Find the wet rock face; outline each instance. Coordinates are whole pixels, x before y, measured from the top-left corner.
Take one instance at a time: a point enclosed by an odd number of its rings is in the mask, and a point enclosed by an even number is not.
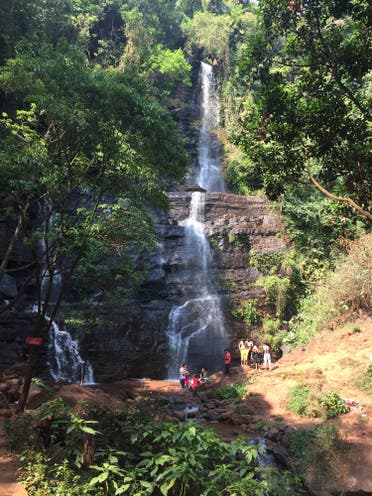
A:
[[[89,345],[91,359],[98,382],[111,378],[119,378],[124,376],[165,378],[167,373],[168,347],[166,332],[170,310],[175,305],[180,305],[192,295],[198,295],[198,282],[189,277],[188,257],[185,233],[192,191],[169,193],[170,207],[169,212],[159,215],[157,227],[160,239],[159,247],[156,253],[147,260],[148,266],[143,283],[134,299],[110,317],[111,322],[102,329],[93,330]],[[278,217],[270,213],[265,199],[256,196],[246,197],[224,193],[205,193],[205,228],[212,250],[211,270],[222,302],[226,326],[232,339],[246,332],[242,323],[235,320],[231,315],[231,306],[249,298],[264,298],[263,289],[252,284],[258,280],[259,272],[250,265],[250,250],[260,253],[280,253],[288,250],[282,236],[282,226]],[[199,363],[203,363],[202,349]],[[221,369],[223,364],[221,352]]]

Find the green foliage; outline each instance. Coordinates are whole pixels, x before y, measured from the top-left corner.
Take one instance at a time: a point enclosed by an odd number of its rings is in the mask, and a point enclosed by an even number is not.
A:
[[[2,220],[22,226],[22,230],[14,233],[19,243],[33,255],[34,278],[38,285],[39,295],[44,287],[44,312],[48,311],[52,286],[57,273],[67,280],[76,275],[74,283],[86,281],[86,288],[94,287],[108,293],[116,287],[119,281],[112,282],[113,276],[121,278],[123,287],[131,287],[128,283],[135,280],[135,259],[144,250],[151,250],[156,244],[153,219],[149,212],[149,206],[166,207],[167,201],[164,192],[171,176],[179,179],[186,164],[183,142],[169,113],[151,94],[141,78],[118,70],[89,65],[84,53],[61,37],[53,44],[42,44],[36,48],[26,43],[21,45],[16,55],[4,63],[0,71],[0,87],[12,103],[0,119],[1,134],[0,157],[0,211]],[[44,285],[42,267],[48,267],[48,283]],[[97,288],[96,281],[102,282],[102,288]],[[59,298],[52,311],[58,309]],[[45,246],[44,253],[38,248]]]
[[[372,364],[370,364],[366,370],[361,373],[357,379],[356,384],[358,388],[369,393],[370,395],[372,392]]]
[[[232,310],[233,316],[244,321],[247,326],[250,326],[259,323],[259,316],[257,310],[257,301],[252,299],[244,301],[241,306]]]
[[[317,417],[321,416],[326,419],[330,419],[349,412],[349,407],[345,405],[339,394],[335,391],[326,392],[319,397],[315,395],[310,386],[303,384],[292,387],[288,395],[287,402],[287,408],[302,417],[308,416],[313,417]]]
[[[308,470],[319,470],[326,471],[331,461],[341,454],[344,447],[344,442],[337,429],[334,425],[321,425],[313,429],[302,429],[286,432],[285,441],[288,446],[289,452],[295,463],[300,473],[303,474]]]
[[[290,410],[302,417],[307,416],[309,412],[309,406],[313,396],[312,390],[310,386],[304,385],[297,385],[292,388],[288,394],[287,407]]]
[[[178,81],[182,81],[186,85],[190,86],[190,74],[191,66],[186,61],[181,49],[174,50],[164,49],[161,45],[157,45],[153,53],[149,57],[144,65],[146,69],[146,79],[159,91],[160,89],[169,93],[175,86]]]
[[[181,494],[188,496],[195,494],[214,496],[221,494],[261,494],[291,496],[297,495],[298,482],[297,478],[273,469],[257,469],[257,456],[263,450],[241,438],[231,443],[222,442],[215,432],[191,423],[175,424],[153,421],[141,416],[141,412],[152,410],[150,397],[145,403],[134,401],[125,402],[124,409],[113,412],[97,406],[91,411],[84,406],[86,418],[82,419],[74,415],[57,400],[44,405],[43,411],[52,413],[40,421],[41,412],[30,422],[40,426],[33,432],[40,438],[38,451],[29,449],[22,456],[22,478],[31,496],[50,496],[54,494],[62,496],[92,495],[101,496],[129,495],[174,496]],[[90,438],[95,437],[94,462],[90,467],[82,466],[77,472],[72,453],[66,449],[66,437],[81,433]],[[89,430],[92,417],[97,419],[96,426],[103,436],[97,436]],[[154,415],[165,405],[155,405]],[[242,383],[239,388],[244,395],[246,388]],[[79,447],[79,439],[75,439],[75,446]]]
[[[234,401],[238,401],[242,400],[247,392],[247,388],[248,382],[246,381],[237,382],[230,386],[230,385],[223,386],[219,388],[215,391],[215,397],[220,400],[230,399]]]
[[[244,80],[245,88],[240,86],[241,107],[239,112],[241,129],[233,128],[232,141],[247,155],[249,162],[257,164],[257,173],[267,194],[272,198],[285,197],[296,183],[309,184],[306,172],[305,146],[311,157],[310,164],[319,181],[336,195],[349,196],[368,209],[368,185],[372,181],[368,167],[368,122],[370,118],[369,108],[370,32],[368,28],[367,4],[347,6],[342,6],[336,1],[323,1],[302,8],[299,3],[289,8],[287,3],[269,0],[259,5],[259,23],[239,55],[235,80]],[[354,214],[345,206],[346,217],[350,218]]]
[[[372,255],[371,248],[371,234],[367,234],[352,242],[347,242],[347,254],[340,257],[336,267],[333,271],[329,271],[326,276],[318,284],[317,289],[302,300],[298,315],[291,320],[287,336],[283,339],[283,343],[292,346],[306,343],[320,330],[335,319],[341,323],[345,316],[360,309],[370,308],[372,290],[371,285],[372,275],[370,261]]]
[[[328,419],[335,418],[342,414],[349,413],[349,407],[345,404],[336,391],[331,391],[323,394],[319,399],[319,403],[323,409],[325,418]]]
[[[264,287],[266,294],[266,302],[280,321],[288,319],[296,312],[299,299],[304,290],[304,283],[302,275],[302,268],[295,251],[284,253],[263,254],[255,253],[252,249],[251,254],[251,264],[259,270],[261,275],[256,283]]]
[[[270,334],[271,336],[275,336],[278,332],[280,329],[281,324],[279,319],[272,319],[266,316],[263,320],[263,329],[266,334]]]
[[[202,50],[206,57],[217,58],[221,59],[225,58],[228,47],[228,42],[231,30],[230,18],[229,15],[216,15],[210,12],[205,11],[195,13],[194,17],[188,20],[182,24],[183,31],[187,37],[189,44],[189,52]]]
[[[104,492],[98,488],[93,488],[78,474],[71,469],[67,460],[60,463],[53,463],[51,459],[46,455],[38,451],[26,450],[20,457],[22,468],[20,479],[27,489],[27,493],[31,496],[103,496]]]
[[[40,378],[34,377],[32,379],[32,383],[33,383],[37,386],[50,398],[51,398],[54,393],[53,389],[42,380]]]
[[[257,283],[263,286],[265,290],[266,294],[266,299],[267,303],[275,308],[275,312],[276,316],[280,318],[284,316],[284,313],[287,305],[288,295],[290,288],[291,282],[288,277],[281,277],[278,275],[266,275],[268,276],[263,276],[258,279]]]

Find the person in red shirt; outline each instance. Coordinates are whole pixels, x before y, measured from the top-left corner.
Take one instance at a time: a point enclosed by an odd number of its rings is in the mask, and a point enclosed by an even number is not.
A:
[[[200,382],[198,376],[195,374],[194,374],[191,379],[191,381],[189,390],[192,391],[192,392],[195,397],[196,392],[195,389],[199,386]]]
[[[224,371],[225,375],[229,375],[231,364],[231,354],[228,349],[225,349],[224,352],[225,352],[224,363],[225,368]]]

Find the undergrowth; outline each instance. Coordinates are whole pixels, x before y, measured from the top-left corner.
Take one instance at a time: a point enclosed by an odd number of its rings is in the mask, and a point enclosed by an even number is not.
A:
[[[354,241],[343,241],[347,254],[340,258],[335,269],[324,273],[322,278],[317,281],[316,285],[317,289],[306,296],[301,300],[298,313],[290,320],[287,332],[282,333],[282,342],[291,348],[306,343],[320,331],[332,322],[342,323],[357,311],[362,310],[367,310],[372,307],[372,265],[370,261],[372,257],[372,232]]]
[[[200,496],[241,495],[294,496],[299,494],[300,481],[298,477],[272,467],[260,468],[258,462],[262,449],[241,438],[231,443],[224,443],[215,432],[193,423],[176,424],[157,421],[165,405],[152,403],[151,399],[127,401],[120,409],[113,412],[102,407],[88,408],[87,404],[81,409],[84,418],[80,417],[60,400],[47,401],[36,413],[27,414],[7,423],[7,429],[14,449],[26,448],[20,456],[22,465],[21,478],[30,496],[145,496]]]
[[[372,364],[370,364],[367,369],[360,374],[356,381],[356,384],[359,389],[366,392],[370,394],[372,394]]]
[[[320,471],[318,470],[326,471],[329,467],[331,463],[342,451],[346,445],[337,428],[333,425],[321,425],[313,429],[308,428],[290,431],[286,433],[284,441],[288,448],[289,453],[300,473],[305,473],[308,469]]]
[[[337,391],[331,391],[323,393],[321,396],[317,396],[309,385],[302,384],[293,387],[289,392],[287,400],[287,408],[302,417],[321,417],[324,419],[330,419],[349,412],[349,407],[347,406],[339,395]]]
[[[220,400],[232,400],[238,402],[242,400],[247,392],[247,386],[250,382],[246,380],[245,380],[234,383],[233,385],[226,385],[219,388],[215,391],[215,397]]]

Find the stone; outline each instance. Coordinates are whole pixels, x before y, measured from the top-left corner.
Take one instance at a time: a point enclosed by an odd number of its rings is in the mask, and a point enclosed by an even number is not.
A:
[[[12,416],[12,410],[7,408],[0,408],[0,418],[8,418]]]
[[[35,409],[39,407],[40,405],[48,399],[47,395],[40,387],[33,383],[31,383],[26,403],[26,407],[30,409]]]
[[[17,289],[17,283],[15,278],[7,274],[3,274],[3,275],[0,279],[0,297],[3,297],[4,299],[8,298],[12,299],[16,297],[18,292]]]

